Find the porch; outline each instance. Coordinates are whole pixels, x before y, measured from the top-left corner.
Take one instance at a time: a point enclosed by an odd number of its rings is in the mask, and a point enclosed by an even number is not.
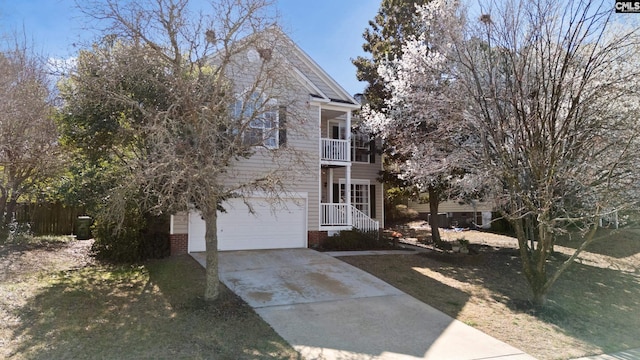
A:
[[[357,229],[363,231],[378,231],[381,223],[375,219],[375,206],[373,202],[375,189],[375,179],[378,169],[371,165],[369,156],[364,157],[363,153],[370,153],[369,139],[352,133],[352,122],[351,111],[340,111],[336,108],[322,106],[321,110],[320,129],[320,200],[319,219],[321,231],[335,231]],[[356,172],[357,179],[352,178],[352,169],[360,170]],[[366,168],[371,168],[371,170],[362,172]]]

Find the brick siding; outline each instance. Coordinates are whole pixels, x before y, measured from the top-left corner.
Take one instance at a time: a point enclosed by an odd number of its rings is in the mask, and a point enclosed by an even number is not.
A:
[[[170,234],[170,247],[171,255],[180,255],[188,253],[188,234]]]

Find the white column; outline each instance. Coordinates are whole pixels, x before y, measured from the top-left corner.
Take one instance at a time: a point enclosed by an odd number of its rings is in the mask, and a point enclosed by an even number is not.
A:
[[[333,183],[334,175],[333,168],[329,168],[327,185],[328,189],[328,203],[333,203],[334,196],[333,192],[334,190]]]
[[[345,134],[348,146],[347,147],[347,161],[351,161],[352,148],[351,137],[351,111],[348,111],[346,115]]]
[[[483,211],[482,214],[482,226],[480,226],[484,229],[489,229],[491,228],[492,214],[490,211]]]
[[[349,225],[353,224],[352,218],[351,205],[351,165],[349,162],[345,168],[345,203],[347,207],[347,221]]]
[[[345,129],[347,144],[348,144],[347,157],[348,162],[345,171],[345,202],[347,205],[347,220],[348,224],[352,225],[353,224],[351,208],[351,155],[352,151],[351,136],[351,111],[349,110],[346,115],[346,124]]]

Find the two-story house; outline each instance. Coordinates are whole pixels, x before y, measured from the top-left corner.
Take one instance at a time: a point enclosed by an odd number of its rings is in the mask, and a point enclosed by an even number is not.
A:
[[[273,167],[268,151],[286,142],[286,146],[297,149],[304,153],[304,164],[291,162],[290,166],[300,168],[303,175],[284,180],[286,191],[275,204],[267,194],[255,193],[245,200],[229,199],[223,205],[226,212],[219,212],[217,227],[219,250],[237,250],[311,247],[320,243],[329,235],[341,230],[358,229],[365,231],[377,231],[383,227],[383,186],[377,180],[381,165],[380,157],[375,153],[374,144],[366,135],[353,131],[354,119],[353,113],[361,105],[287,36],[278,29],[277,44],[272,44],[270,56],[283,58],[291,84],[287,92],[286,105],[297,114],[296,127],[287,128],[286,134],[275,132],[267,145],[249,158],[238,161],[229,175],[239,177]],[[170,234],[172,254],[205,251],[205,224],[196,210],[171,216]],[[260,49],[248,48],[245,61],[254,61]],[[282,125],[286,119],[274,112],[273,121]],[[251,212],[246,204],[250,204]]]

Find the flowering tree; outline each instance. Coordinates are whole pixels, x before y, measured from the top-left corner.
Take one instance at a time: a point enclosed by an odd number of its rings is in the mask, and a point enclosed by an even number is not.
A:
[[[437,39],[406,43],[406,53],[394,69],[397,79],[391,104],[402,110],[408,104],[427,104],[421,111],[434,118],[460,119],[462,132],[468,135],[461,147],[467,156],[455,156],[456,151],[445,158],[456,164],[463,158],[463,169],[470,165],[475,178],[481,177],[483,186],[489,187],[504,216],[514,227],[518,239],[524,274],[532,292],[533,304],[544,305],[549,289],[586,246],[596,238],[599,219],[611,212],[633,206],[639,199],[638,168],[634,163],[640,144],[637,115],[640,105],[637,94],[639,77],[637,60],[640,50],[638,28],[614,23],[609,3],[577,0],[561,2],[546,0],[523,1],[519,0],[493,1],[485,5],[480,16],[472,20],[452,1],[436,0],[420,9],[421,20],[430,27],[438,18]],[[556,237],[567,233],[580,242],[575,252],[552,271],[547,265]],[[438,142],[415,131],[410,140],[422,144],[421,152],[427,154]],[[419,170],[432,169],[439,159],[437,152],[424,160],[409,151]],[[393,132],[393,121],[380,119],[379,126]],[[412,48],[420,49],[420,62],[411,62]],[[413,111],[403,118],[403,124],[421,112]],[[448,122],[440,122],[441,129],[448,135]]]
[[[368,127],[383,138],[388,147],[387,151],[397,160],[395,165],[402,178],[428,192],[430,205],[432,238],[436,245],[440,243],[438,216],[438,204],[448,192],[453,190],[469,167],[465,160],[469,158],[462,146],[472,140],[462,120],[462,109],[456,97],[457,85],[452,76],[453,62],[446,56],[451,46],[443,35],[453,26],[459,29],[458,19],[438,1],[432,1],[419,9],[420,26],[424,31],[406,40],[401,50],[402,56],[382,64],[378,69],[390,96],[379,111],[366,105],[363,112]]]

